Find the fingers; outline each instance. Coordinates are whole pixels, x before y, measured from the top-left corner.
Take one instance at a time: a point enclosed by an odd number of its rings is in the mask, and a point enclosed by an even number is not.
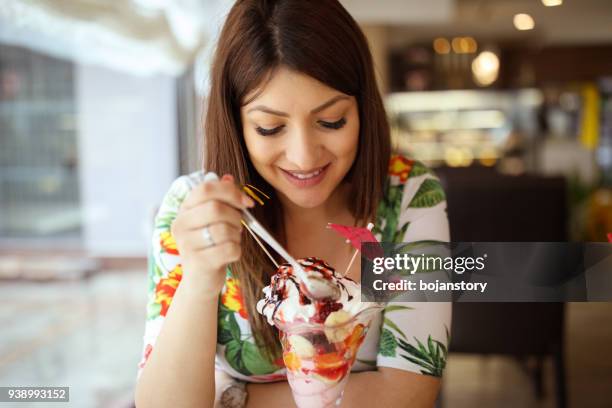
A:
[[[200,265],[205,265],[205,268],[213,270],[224,267],[230,263],[239,261],[241,254],[241,244],[231,241],[226,241],[226,242],[203,249],[191,251],[189,258],[189,262],[194,262]]]
[[[217,246],[227,242],[232,242],[238,244],[241,242],[241,230],[230,224],[224,223],[216,223],[210,225],[207,227],[213,242],[213,245]],[[185,240],[190,244],[192,250],[202,250],[211,248],[210,242],[205,239],[203,233],[203,228],[188,231],[185,236]]]
[[[254,201],[238,188],[235,184],[232,175],[225,175],[218,181],[210,181],[202,183],[194,188],[183,202],[180,208],[187,210],[198,206],[212,200],[216,200],[221,201],[238,209],[241,209],[255,206]]]
[[[202,271],[214,271],[240,259],[241,252],[242,218],[241,210],[255,205],[254,201],[244,193],[240,189],[234,182],[234,178],[230,175],[225,175],[219,180],[209,180],[193,188],[180,206],[178,213],[171,226],[171,233],[176,241],[177,247],[183,259],[186,269],[190,269],[193,276],[197,276]],[[203,227],[207,228],[213,243],[204,237],[203,232]]]
[[[204,202],[204,203],[196,207],[182,211],[176,221],[180,223],[181,229],[189,230],[200,229],[210,224],[219,223],[227,223],[239,230],[242,228],[241,221],[242,215],[240,211],[233,207],[223,202],[214,200]]]

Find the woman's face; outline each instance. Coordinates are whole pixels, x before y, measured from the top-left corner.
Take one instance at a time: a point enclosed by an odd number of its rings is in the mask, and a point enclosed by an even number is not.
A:
[[[281,67],[273,75],[255,99],[240,108],[245,140],[251,161],[260,175],[288,200],[303,208],[314,208],[324,203],[340,183],[352,165],[358,149],[359,119],[356,99],[327,86],[306,75]]]

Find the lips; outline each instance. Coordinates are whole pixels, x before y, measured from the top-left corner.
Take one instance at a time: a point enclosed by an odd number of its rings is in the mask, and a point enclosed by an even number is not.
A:
[[[303,171],[297,172],[281,169],[285,175],[288,180],[293,184],[299,187],[307,187],[315,185],[319,183],[324,177],[330,164],[329,162],[327,165],[305,172]]]
[[[308,179],[316,176],[322,172],[325,168],[327,166],[323,166],[319,168],[309,172],[296,172],[284,170],[285,171],[291,175],[302,180]]]

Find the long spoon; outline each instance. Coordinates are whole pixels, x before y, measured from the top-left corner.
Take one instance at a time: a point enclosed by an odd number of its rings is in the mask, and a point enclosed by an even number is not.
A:
[[[315,276],[309,276],[299,263],[293,258],[257,220],[248,210],[242,208],[243,220],[248,226],[248,227],[268,244],[291,265],[298,279],[303,283],[306,290],[306,296],[315,300],[321,300],[328,299],[335,300],[340,297],[340,289],[330,281],[324,278],[320,278]],[[204,178],[204,182],[219,179],[217,175],[213,172],[208,172]]]

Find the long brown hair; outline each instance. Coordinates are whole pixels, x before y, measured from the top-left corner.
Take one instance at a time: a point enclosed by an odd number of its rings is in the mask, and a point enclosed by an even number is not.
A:
[[[378,203],[382,196],[390,152],[389,128],[381,97],[377,88],[372,59],[366,38],[355,21],[337,0],[238,0],[230,11],[220,34],[211,70],[211,85],[205,118],[204,169],[221,174],[231,173],[241,185],[249,183],[266,192],[272,198],[264,205],[253,209],[254,215],[275,234],[280,242],[286,244],[282,209],[273,188],[256,171],[249,158],[243,136],[240,109],[248,95],[262,88],[276,67],[283,66],[307,75],[332,88],[356,98],[359,110],[360,126],[358,154],[345,179],[351,184],[351,212],[360,225],[375,216]],[[278,356],[279,348],[276,332],[254,308],[275,268],[245,229],[242,239],[242,255],[240,261],[229,266],[239,281],[252,330],[258,345],[272,358]]]

